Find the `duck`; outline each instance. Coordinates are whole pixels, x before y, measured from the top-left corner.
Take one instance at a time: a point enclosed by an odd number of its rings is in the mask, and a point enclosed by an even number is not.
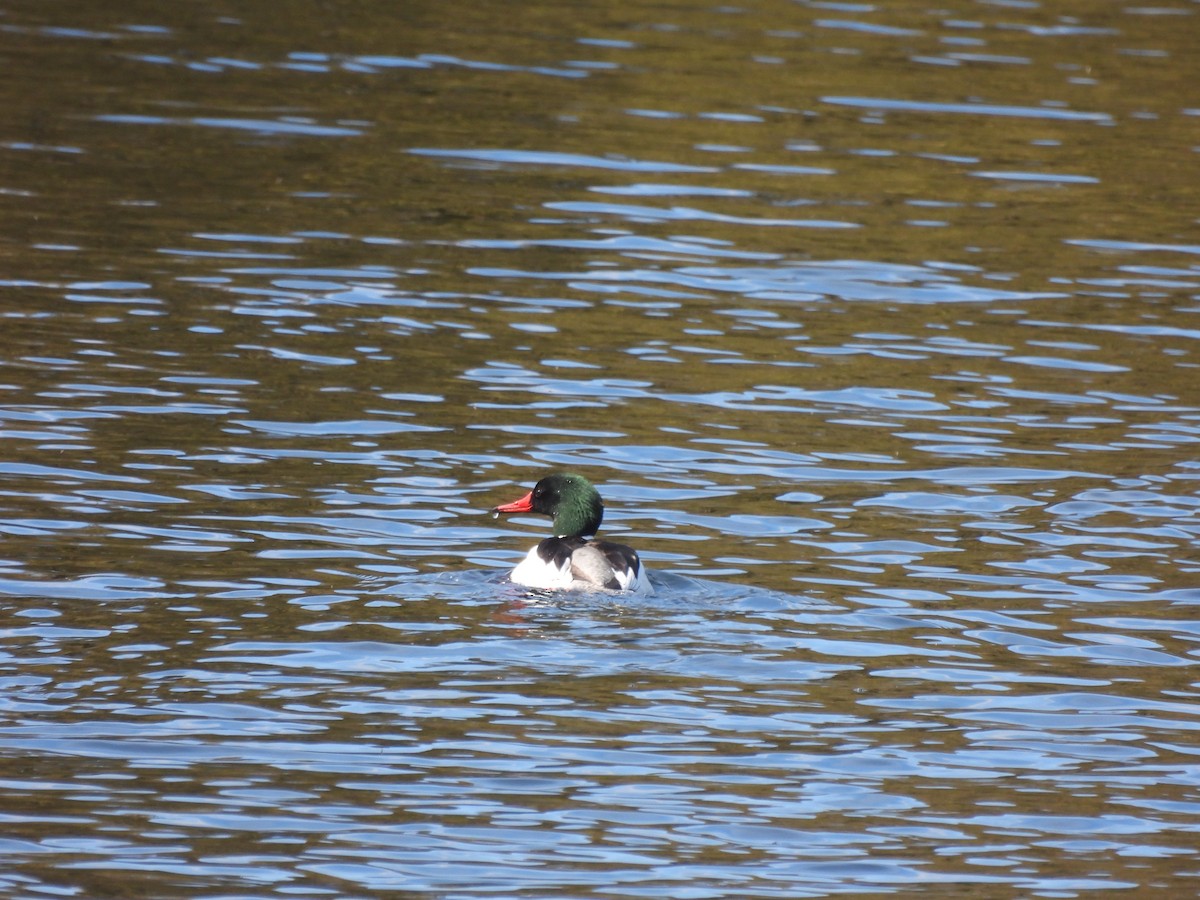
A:
[[[542,478],[527,494],[512,502],[495,507],[492,512],[495,518],[503,514],[530,512],[552,517],[554,535],[539,542],[511,572],[510,579],[515,584],[542,590],[585,590],[653,594],[653,589],[637,552],[624,544],[593,539],[603,520],[604,506],[598,491],[587,478],[572,472],[558,472]]]

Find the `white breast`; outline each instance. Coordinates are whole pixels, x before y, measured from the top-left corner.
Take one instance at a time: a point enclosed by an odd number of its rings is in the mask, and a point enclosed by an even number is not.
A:
[[[517,584],[537,589],[550,590],[570,589],[574,580],[568,559],[560,568],[541,558],[538,553],[538,546],[531,549],[523,560],[514,569],[510,575],[510,580]]]
[[[540,590],[606,590],[592,581],[582,580],[579,576],[587,571],[587,565],[581,570],[574,569],[570,558],[564,559],[562,565],[557,566],[541,557],[535,545],[509,575],[513,583]],[[606,572],[610,570],[620,586],[619,591],[650,595],[655,593],[643,566],[637,573],[626,569],[611,570],[606,566]]]

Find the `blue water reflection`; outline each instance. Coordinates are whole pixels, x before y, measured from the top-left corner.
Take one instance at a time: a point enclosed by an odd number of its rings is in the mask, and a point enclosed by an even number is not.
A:
[[[872,893],[1063,897],[1117,889],[1175,896],[1191,891],[1197,829],[1198,495],[1196,365],[1200,279],[1190,194],[1196,154],[1192,9],[985,3],[926,9],[769,0],[747,6],[377,4],[282,16],[273,6],[122,8],[64,2],[11,7],[0,22],[9,65],[0,228],[9,257],[0,305],[0,660],[1,896],[294,897],[330,896],[784,898]],[[655,596],[528,592],[506,575],[551,525],[535,515],[495,521],[488,511],[555,468],[584,471],[605,495],[604,534],[639,548]]]

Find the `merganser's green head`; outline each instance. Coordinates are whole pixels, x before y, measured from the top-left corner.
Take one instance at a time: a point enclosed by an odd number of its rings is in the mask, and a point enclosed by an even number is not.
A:
[[[604,515],[604,506],[599,494],[591,482],[582,476],[574,473],[555,473],[540,480],[530,492],[518,500],[495,508],[494,514],[525,512],[532,512],[552,517],[555,537],[592,536],[599,530]]]

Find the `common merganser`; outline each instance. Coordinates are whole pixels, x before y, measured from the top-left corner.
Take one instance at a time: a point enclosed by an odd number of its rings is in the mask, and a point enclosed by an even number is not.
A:
[[[599,530],[605,508],[598,492],[586,478],[574,473],[556,473],[541,479],[529,493],[517,500],[494,508],[493,515],[526,512],[542,514],[553,518],[554,536],[541,541],[511,573],[510,578],[514,583],[533,588],[556,590],[570,589],[623,591],[652,594],[653,590],[636,551],[625,545],[604,541],[588,540]]]

